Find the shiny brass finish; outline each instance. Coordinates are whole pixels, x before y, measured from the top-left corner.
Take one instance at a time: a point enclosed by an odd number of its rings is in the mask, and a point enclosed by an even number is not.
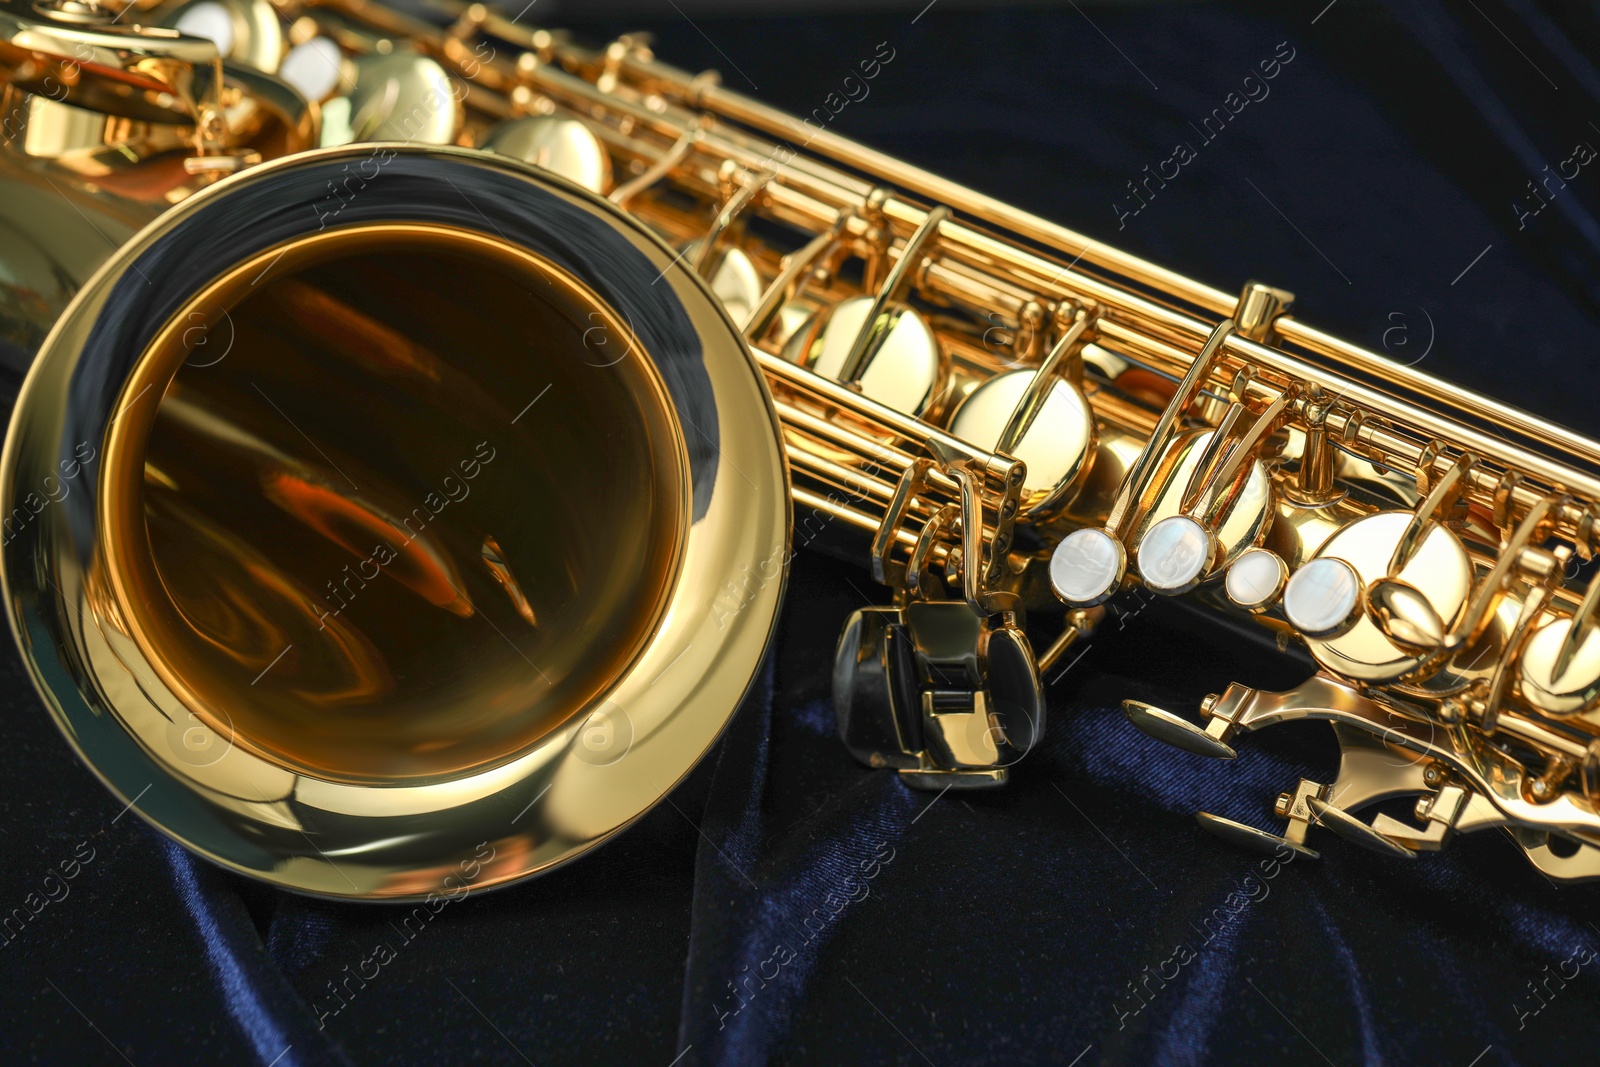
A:
[[[946,361],[925,318],[916,311],[904,308],[879,311],[879,302],[864,296],[850,298],[817,313],[791,340],[784,357],[821,375],[856,387],[865,395],[906,414],[920,415],[936,402],[939,388],[947,372]]]
[[[1290,313],[1293,294],[1255,281],[1232,294],[1159,268],[658,62],[643,39],[592,48],[479,7],[435,0],[430,21],[367,0],[190,0],[152,13],[206,39],[109,25],[91,4],[57,16],[0,0],[0,75],[29,122],[19,148],[1,154],[0,225],[23,236],[8,275],[36,280],[38,299],[0,291],[0,331],[30,354],[73,292],[84,294],[50,340],[29,393],[59,402],[106,285],[88,280],[112,242],[147,248],[194,204],[244,197],[252,181],[288,180],[298,160],[334,160],[353,174],[316,211],[240,314],[259,324],[269,304],[312,333],[376,413],[422,401],[458,408],[457,394],[398,375],[428,327],[426,284],[402,284],[364,304],[355,291],[394,276],[359,245],[362,205],[382,196],[385,163],[361,170],[362,154],[299,155],[309,147],[379,139],[409,167],[424,159],[560,172],[572,185],[529,178],[614,228],[624,227],[593,195],[627,210],[627,234],[669,283],[705,346],[718,427],[715,450],[678,392],[677,350],[613,307],[622,297],[590,272],[516,242],[466,237],[435,220],[403,238],[454,251],[477,325],[462,324],[445,365],[527,375],[494,280],[549,273],[548,316],[596,315],[603,363],[636,352],[611,395],[568,408],[574,423],[626,411],[627,429],[597,453],[627,458],[637,496],[559,506],[562,484],[621,484],[596,456],[566,456],[524,492],[552,515],[549,537],[591,533],[611,567],[563,566],[507,532],[521,513],[464,508],[383,576],[383,603],[406,606],[353,630],[381,598],[363,590],[306,648],[321,658],[278,662],[260,693],[214,674],[263,650],[246,640],[211,655],[202,646],[214,620],[193,606],[232,588],[265,633],[308,621],[276,608],[273,590],[318,576],[299,544],[353,550],[398,503],[325,473],[345,461],[388,472],[373,450],[425,447],[395,426],[321,457],[276,426],[251,422],[241,381],[252,364],[298,394],[281,413],[337,429],[336,401],[315,399],[308,364],[274,360],[263,334],[229,357],[239,368],[205,378],[195,355],[175,369],[180,322],[107,386],[132,405],[104,447],[104,565],[80,573],[70,554],[30,533],[7,547],[13,618],[37,654],[101,641],[160,675],[167,716],[193,715],[215,730],[220,706],[239,707],[231,753],[282,775],[368,790],[380,774],[391,782],[498,775],[570,737],[649,675],[662,630],[700,619],[739,633],[682,646],[692,670],[717,673],[717,704],[591,821],[571,793],[534,804],[592,831],[525,840],[528,858],[508,878],[581,852],[659,798],[711,738],[760,652],[788,556],[771,493],[788,487],[797,542],[861,553],[893,601],[848,623],[834,667],[841,736],[863,762],[895,769],[915,787],[996,786],[1042,730],[1041,664],[1052,665],[1093,625],[1098,606],[1133,587],[1215,604],[1237,620],[1304,642],[1319,673],[1288,694],[1237,687],[1203,707],[1204,724],[1130,701],[1128,717],[1144,731],[1194,751],[1231,755],[1234,734],[1293,717],[1332,721],[1344,755],[1339,779],[1284,792],[1282,837],[1206,814],[1203,826],[1254,846],[1304,850],[1317,826],[1405,856],[1441,847],[1459,832],[1500,825],[1542,872],[1564,879],[1600,877],[1600,588],[1565,576],[1596,553],[1600,443],[1310,328]],[[477,694],[466,675],[499,671],[504,656],[452,636],[490,617],[504,631],[555,650],[587,623],[608,626],[609,641],[555,653],[559,676],[538,712],[484,709],[470,731],[444,728]],[[323,737],[297,731],[360,688],[334,684],[354,664],[406,662],[421,647],[463,669],[427,703],[386,721],[325,717]],[[7,505],[63,456],[60,415],[33,399],[8,445]],[[200,490],[191,442],[217,440],[219,462],[273,475],[251,494]],[[48,603],[30,551],[61,561],[59,594],[95,618],[113,619],[98,639]],[[207,265],[171,311],[237,283],[267,248]],[[1023,633],[1026,612],[1070,611],[1060,637],[1037,663]],[[75,738],[99,730],[101,697],[51,696]],[[676,496],[710,455],[725,455],[748,477]],[[773,429],[741,349],[748,343],[780,425],[787,482],[762,429]],[[189,559],[214,558],[248,573],[210,586],[180,575]],[[67,73],[80,46],[96,57],[63,99],[49,95],[43,76]],[[1416,796],[1417,822],[1355,813],[1379,800]],[[557,438],[532,435],[498,470],[531,469]],[[301,258],[347,247],[353,268],[337,280]],[[648,698],[664,731],[690,690]],[[557,575],[594,594],[584,607],[549,595]],[[731,497],[752,492],[758,521],[739,531]],[[319,892],[346,892],[307,875],[268,877]],[[457,200],[456,227],[475,227],[473,198]],[[271,515],[246,536],[229,514]],[[683,621],[684,588],[700,589],[698,614]],[[128,390],[166,391],[148,413]],[[62,532],[45,510],[29,527]]]
[[[907,239],[894,266],[875,295],[840,365],[830,376],[851,386],[859,383],[868,365],[889,338],[904,311],[896,306],[909,287],[913,274],[927,248],[937,241],[940,226],[950,217],[950,209],[940,206],[928,212],[916,229]]]
[[[989,788],[1006,783],[1010,767],[1033,747],[1044,728],[1044,705],[1034,659],[1025,637],[1012,626],[989,627],[983,615],[953,601],[909,603],[904,609],[866,608],[851,616],[841,637],[834,678],[834,699],[842,738],[854,756],[872,767],[896,767],[906,784],[919,788]]]
[[[1367,592],[1370,611],[1340,636],[1310,642],[1311,651],[1320,663],[1343,676],[1367,682],[1385,682],[1400,678],[1427,664],[1443,640],[1443,625],[1436,642],[1397,639],[1388,630],[1404,623],[1407,634],[1433,627],[1426,615],[1442,620],[1446,626],[1455,622],[1465,610],[1472,585],[1472,562],[1457,536],[1446,527],[1434,526],[1396,578],[1386,578],[1396,549],[1408,529],[1409,514],[1384,511],[1348,524],[1321,546],[1318,555],[1346,562],[1354,571],[1360,584],[1369,592],[1376,584],[1381,593],[1375,605]]]
[[[1082,345],[1086,342],[1090,320],[1082,317],[1065,332],[1038,369],[1000,373],[974,386],[950,418],[950,430],[959,437],[987,444],[997,452],[1015,455],[1028,466],[1023,488],[1022,516],[1036,521],[1049,517],[1070,503],[1090,470],[1095,454],[1096,429],[1093,411],[1078,385],[1082,375]]]
[[[1375,624],[1398,648],[1419,653],[1434,653],[1443,647],[1447,636],[1446,626],[1429,598],[1419,590],[1399,578],[1386,578],[1375,581],[1366,591],[1366,603]]]
[[[1232,316],[1240,335],[1254,341],[1265,342],[1271,339],[1275,324],[1279,317],[1287,314],[1294,301],[1294,293],[1253,281],[1245,286]]]
[[[655,805],[713,743],[762,659],[780,597],[790,518],[775,419],[743,342],[704,286],[661,242],[578,189],[485,153],[391,146],[383,174],[353,203],[384,212],[382,180],[402,186],[411,174],[541,210],[633,269],[673,313],[679,349],[662,355],[660,328],[613,285],[509,237],[510,215],[472,230],[442,221],[317,227],[327,177],[373,156],[367,147],[295,155],[189,197],[125,245],[79,294],[36,360],[9,431],[3,491],[13,510],[4,557],[7,603],[42,693],[73,745],[138,813],[207,858],[281,886],[326,896],[406,899],[460,890],[444,881],[485,840],[499,858],[472,883],[480,888],[514,881],[579,856]],[[236,204],[295,197],[302,234],[219,264],[188,290],[176,274],[157,283],[185,296],[150,326],[149,342],[106,348],[107,311],[130,287],[142,293],[151,251],[209,239]],[[31,514],[29,500],[90,468],[100,487]],[[732,609],[703,590],[757,573]],[[692,424],[740,460],[737,470],[687,430]],[[260,239],[247,209],[228,245]]]
[[[1132,724],[1150,736],[1199,755],[1223,759],[1236,759],[1236,751],[1206,731],[1160,708],[1135,700],[1127,700],[1122,703],[1124,713]]]
[[[1319,797],[1313,796],[1308,799],[1308,805],[1318,824],[1326,827],[1347,840],[1384,855],[1407,859],[1415,859],[1417,854],[1415,850],[1407,848],[1339,808],[1334,807]]]
[[[483,147],[560,174],[592,192],[601,193],[611,186],[610,159],[594,134],[579,121],[551,116],[530,116],[501,124],[485,142]]]
[[[286,49],[286,29],[270,7],[245,0],[191,0],[173,7],[164,7],[160,24],[188,36],[213,41],[221,58],[271,74],[277,73]]]
[[[1547,714],[1564,717],[1589,711],[1600,702],[1600,631],[1592,626],[1583,626],[1571,619],[1556,619],[1539,628],[1529,640],[1521,658],[1520,677],[1521,693],[1531,706]]]

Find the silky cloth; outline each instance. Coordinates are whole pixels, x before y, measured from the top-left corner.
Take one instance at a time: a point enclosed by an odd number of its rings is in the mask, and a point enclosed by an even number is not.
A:
[[[1288,725],[1243,738],[1236,762],[1216,763],[1160,746],[1129,727],[1116,708],[1131,696],[1186,714],[1230,682],[1287,689],[1310,672],[1304,660],[1148,597],[1118,600],[1101,632],[1048,676],[1049,734],[1002,791],[926,794],[851,761],[834,734],[830,697],[831,647],[847,612],[886,599],[860,566],[801,552],[770,659],[715,752],[658,808],[582,862],[527,884],[455,900],[423,924],[395,908],[304,900],[214,869],[151,832],[69,755],[8,647],[0,659],[7,740],[0,798],[0,910],[26,909],[0,942],[0,1058],[8,1062],[300,1064],[580,1063],[695,1064],[1545,1064],[1587,1061],[1600,1045],[1600,888],[1552,886],[1497,831],[1472,835],[1412,864],[1383,858],[1317,833],[1322,859],[1275,863],[1202,834],[1191,817],[1200,808],[1274,830],[1272,798],[1304,777],[1330,781],[1337,756],[1326,726]],[[728,85],[1162,264],[1230,289],[1253,277],[1296,290],[1302,316],[1374,349],[1596,433],[1597,173],[1575,146],[1600,144],[1597,16],[1574,5],[1314,2],[1237,7],[1099,4],[974,12],[950,3],[777,18],[666,7],[622,20],[544,4],[526,17],[602,35],[645,26],[662,58],[688,68],[718,66]],[[1038,618],[1033,639],[1048,642],[1054,621]]]

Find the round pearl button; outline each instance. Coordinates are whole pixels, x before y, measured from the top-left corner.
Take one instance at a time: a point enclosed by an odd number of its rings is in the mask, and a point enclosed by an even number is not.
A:
[[[1100,528],[1084,528],[1073,532],[1061,541],[1052,554],[1050,565],[1050,578],[1054,591],[1066,603],[1077,606],[1093,606],[1104,601],[1116,590],[1125,568],[1125,554],[1121,542]]]
[[[1172,516],[1157,523],[1147,531],[1138,548],[1138,559],[1140,574],[1147,587],[1162,594],[1179,594],[1192,589],[1204,574],[1213,556],[1213,539],[1207,530],[1196,520],[1187,516]]]
[[[338,45],[330,38],[319,36],[305,41],[290,50],[279,65],[278,76],[289,83],[311,102],[323,102],[339,87],[343,57]]]
[[[1283,589],[1287,571],[1282,560],[1270,550],[1259,548],[1250,548],[1240,555],[1230,567],[1225,580],[1226,593],[1233,603],[1246,609],[1259,610],[1270,606]]]
[[[173,25],[175,29],[186,35],[211,40],[216,46],[219,54],[226,58],[233,49],[235,34],[233,18],[229,11],[221,5],[208,1],[189,6]]]
[[[1284,608],[1289,621],[1305,636],[1315,639],[1330,638],[1346,631],[1356,617],[1360,604],[1362,588],[1359,577],[1349,563],[1333,557],[1320,557],[1307,562],[1290,578],[1284,593]]]

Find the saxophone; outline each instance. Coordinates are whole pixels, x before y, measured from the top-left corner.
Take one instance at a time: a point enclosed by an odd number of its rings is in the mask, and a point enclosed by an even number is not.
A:
[[[1402,860],[1441,848],[1457,834],[1500,827],[1539,871],[1563,882],[1600,878],[1600,582],[1581,577],[1600,537],[1600,443],[1326,334],[1291,315],[1292,293],[1254,280],[1232,295],[1163,269],[837,136],[824,115],[796,118],[657,61],[641,35],[594,48],[479,5],[433,0],[418,14],[369,0],[202,0],[107,7],[96,0],[0,0],[4,124],[0,362],[26,378],[11,421],[1,485],[6,607],[27,664],[58,726],[108,786],[161,831],[224,866],[302,893],[404,899],[514,881],[579,856],[658,803],[715,741],[762,662],[794,551],[813,546],[865,562],[889,601],[845,621],[833,672],[839,734],[854,758],[927,790],[1001,786],[1045,729],[1042,677],[1093,630],[1117,595],[1166,596],[1305,648],[1315,673],[1287,693],[1234,684],[1189,716],[1126,700],[1131,725],[1195,755],[1231,759],[1239,735],[1289,719],[1331,722],[1343,756],[1334,781],[1289,783],[1274,805],[1281,835],[1202,812],[1199,825],[1243,847],[1309,854],[1313,827]],[[1413,817],[1360,812],[1396,798],[1415,799]],[[1030,619],[1058,636],[1037,653],[1024,630]]]

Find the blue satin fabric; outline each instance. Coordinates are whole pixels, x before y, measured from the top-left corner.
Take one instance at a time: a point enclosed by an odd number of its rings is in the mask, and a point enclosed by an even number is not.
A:
[[[1325,727],[1291,724],[1247,737],[1231,765],[1170,751],[1131,730],[1115,708],[1130,696],[1185,713],[1230,682],[1287,689],[1307,674],[1305,662],[1156,602],[1121,601],[1085,652],[1049,676],[1049,733],[1001,792],[924,794],[849,761],[833,732],[829,676],[832,643],[847,612],[882,598],[861,568],[802,553],[769,665],[715,753],[657,810],[583,862],[521,887],[463,898],[422,922],[401,909],[311,902],[240,881],[159,840],[109,798],[56,735],[9,653],[1,664],[8,738],[0,800],[0,920],[1,1060],[44,1063],[413,1064],[465,1063],[812,1064],[1558,1064],[1588,1062],[1600,1046],[1600,888],[1551,886],[1496,832],[1473,835],[1413,864],[1385,860],[1320,834],[1323,859],[1274,863],[1203,835],[1191,817],[1200,808],[1272,829],[1271,800],[1304,776],[1328,782],[1338,765]],[[1525,0],[1467,5],[1313,3],[1246,7],[1099,5],[981,13],[958,10],[777,19],[663,15],[624,22],[539,13],[602,34],[647,23],[670,62],[723,67],[729,84],[806,114],[883,41],[896,51],[861,99],[830,120],[834,128],[1173,267],[1230,287],[1254,276],[1297,290],[1305,317],[1361,342],[1590,431],[1599,432],[1595,218],[1600,171],[1586,168],[1519,230],[1527,183],[1599,134],[1598,18],[1590,9]],[[1114,203],[1283,41],[1296,50],[1265,99],[1251,103],[1119,231]]]

